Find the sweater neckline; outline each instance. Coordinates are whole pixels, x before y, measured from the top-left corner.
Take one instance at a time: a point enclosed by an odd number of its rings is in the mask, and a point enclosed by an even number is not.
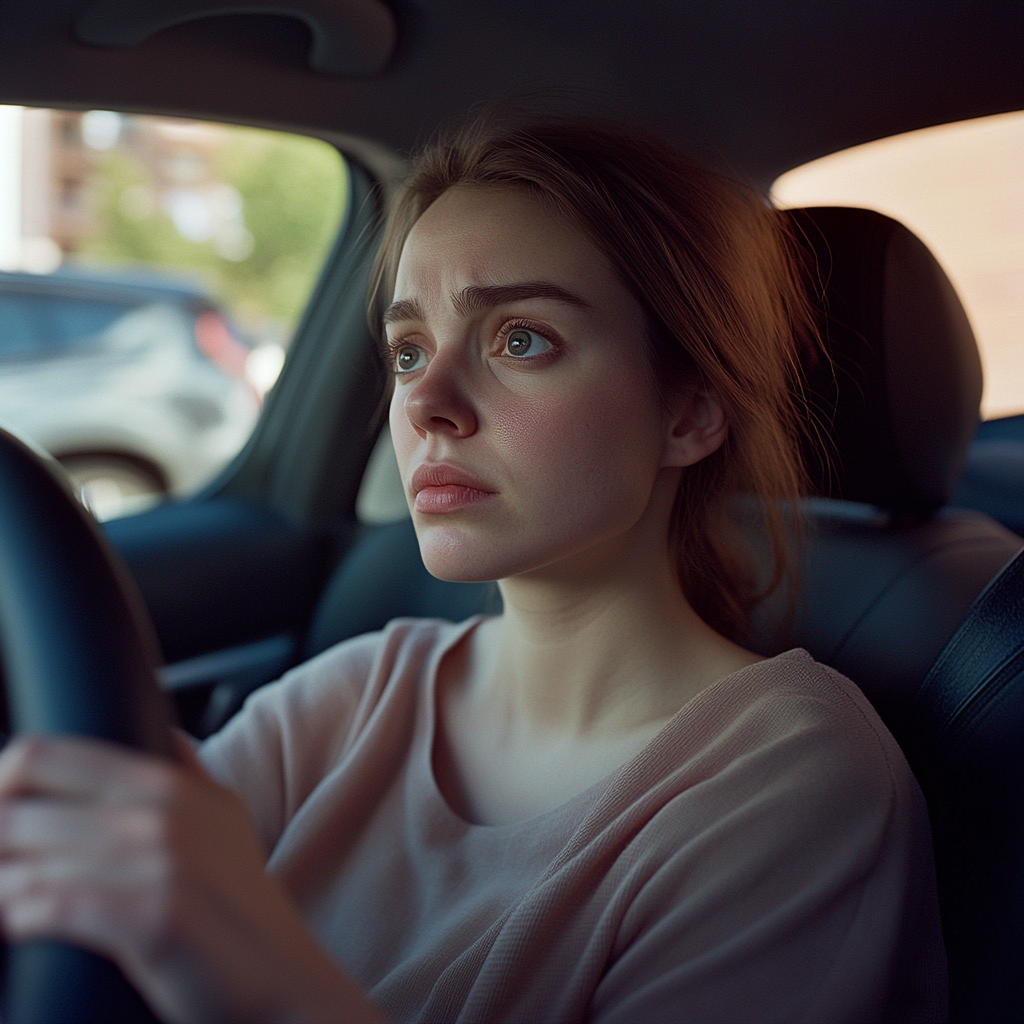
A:
[[[437,673],[444,656],[490,616],[478,614],[458,624],[440,621],[441,643],[436,645],[425,665],[419,699],[425,701],[423,720],[425,725],[418,739],[415,755],[420,761],[420,768],[428,784],[430,798],[438,804],[444,815],[463,829],[507,835],[522,829],[531,829],[560,817],[571,817],[575,821],[580,821],[620,777],[635,772],[671,735],[694,711],[724,688],[750,673],[763,671],[766,666],[794,656],[813,660],[805,650],[796,648],[741,668],[715,681],[685,702],[641,750],[594,783],[555,807],[540,814],[498,825],[491,825],[472,821],[456,811],[445,796],[438,782],[434,766],[434,750],[437,734]]]

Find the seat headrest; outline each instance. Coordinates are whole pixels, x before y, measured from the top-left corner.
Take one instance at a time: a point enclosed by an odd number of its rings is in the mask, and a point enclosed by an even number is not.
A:
[[[949,500],[961,473],[978,423],[982,383],[980,358],[967,316],[946,274],[924,244],[898,221],[868,210],[822,207],[785,211],[808,253],[810,289],[819,304],[821,335],[828,358],[820,358],[808,368],[807,383],[815,429],[828,438],[826,455],[809,448],[808,469],[818,495],[874,504],[898,515],[926,516]]]

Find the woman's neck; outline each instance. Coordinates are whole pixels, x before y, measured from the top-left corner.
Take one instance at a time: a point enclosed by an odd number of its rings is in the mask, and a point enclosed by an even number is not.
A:
[[[503,825],[555,809],[637,755],[689,699],[717,680],[760,659],[717,635],[689,608],[667,564],[656,576],[635,565],[617,577],[583,586],[577,573],[574,586],[536,579],[504,581],[505,614],[484,622],[446,656],[438,674],[440,720],[434,754],[438,784],[455,811],[478,824]]]
[[[580,734],[627,730],[670,718],[685,702],[712,682],[760,659],[717,634],[698,617],[683,595],[667,552],[656,545],[638,544],[613,552],[591,553],[586,565],[565,565],[501,582],[505,613],[484,629],[480,639],[490,652],[488,670],[476,676],[508,714],[535,728]]]

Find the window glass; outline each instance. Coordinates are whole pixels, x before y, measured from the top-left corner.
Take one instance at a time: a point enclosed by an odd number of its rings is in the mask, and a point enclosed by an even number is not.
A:
[[[986,419],[1024,413],[1024,208],[1024,111],[930,128],[884,139],[827,156],[787,172],[774,182],[773,196],[778,206],[846,205],[874,209],[905,223],[929,246],[949,275],[967,311],[978,342],[985,373],[982,413]]]
[[[129,514],[165,496],[190,493],[211,479],[243,445],[258,417],[262,401],[281,371],[291,339],[348,206],[348,173],[339,152],[323,141],[282,133],[165,117],[0,106],[0,410],[0,424],[30,436],[64,462],[100,518]]]

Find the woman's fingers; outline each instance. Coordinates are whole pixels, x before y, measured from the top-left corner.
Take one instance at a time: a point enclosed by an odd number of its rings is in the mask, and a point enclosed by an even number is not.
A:
[[[14,738],[0,754],[0,799],[31,794],[94,800],[109,803],[118,803],[166,799],[174,786],[175,774],[172,764],[118,745],[94,739],[65,736],[56,737],[24,736]]]
[[[77,849],[115,854],[119,850],[153,845],[161,840],[165,828],[162,816],[156,808],[145,805],[114,807],[103,805],[96,807],[78,802],[27,797],[0,804],[0,858],[30,854],[45,850],[58,853],[62,850]]]
[[[37,860],[24,860],[0,864],[0,905],[5,935],[10,941],[49,936],[84,945],[114,957],[127,946],[145,950],[158,938],[166,922],[169,869],[168,861],[152,850],[144,855],[93,858],[52,856]]]
[[[162,1017],[172,1021],[281,1019],[281,1007],[298,1007],[292,1019],[348,1019],[351,1005],[375,1014],[312,938],[282,887],[264,873],[264,856],[251,817],[241,799],[209,776],[187,739],[176,736],[177,760],[159,760],[110,744],[67,737],[15,739],[0,757],[0,922],[8,939],[53,938],[75,943],[112,958]]]

